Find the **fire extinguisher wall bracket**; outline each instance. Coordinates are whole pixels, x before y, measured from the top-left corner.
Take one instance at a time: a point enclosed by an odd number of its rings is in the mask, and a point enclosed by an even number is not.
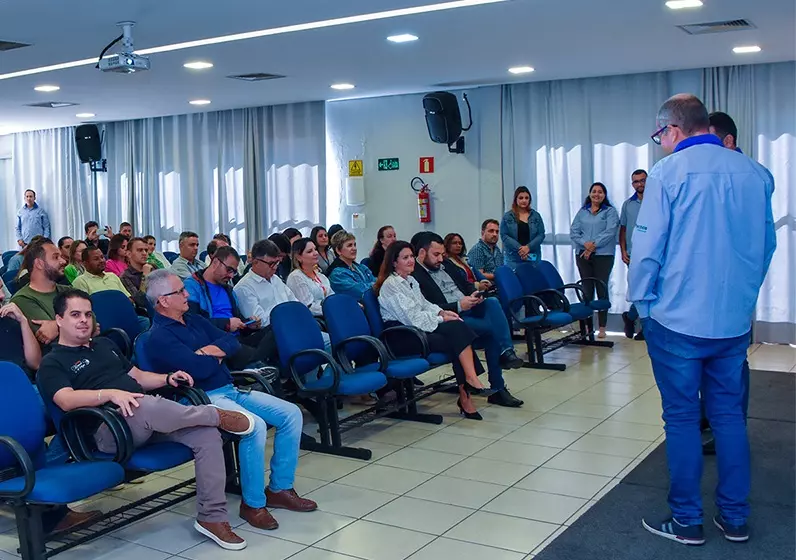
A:
[[[410,184],[411,188],[417,193],[418,207],[418,215],[420,223],[429,223],[432,221],[431,216],[431,192],[429,187],[419,176],[412,179]]]

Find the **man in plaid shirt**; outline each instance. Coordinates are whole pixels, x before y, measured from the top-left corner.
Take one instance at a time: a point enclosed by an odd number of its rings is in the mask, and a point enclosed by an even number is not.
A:
[[[479,271],[486,278],[491,281],[494,281],[494,275],[496,268],[504,264],[504,259],[502,251],[497,245],[499,237],[499,222],[494,219],[487,219],[482,223],[481,232],[481,238],[470,250],[468,254],[468,263],[470,267]]]

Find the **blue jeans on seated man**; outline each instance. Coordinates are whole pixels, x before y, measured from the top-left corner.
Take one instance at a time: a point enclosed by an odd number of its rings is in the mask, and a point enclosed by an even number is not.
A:
[[[497,298],[485,298],[483,302],[471,309],[461,314],[463,321],[478,335],[480,340],[484,343],[489,381],[491,389],[497,391],[504,389],[505,384],[500,363],[501,354],[509,349],[513,349],[513,344],[506,316]]]
[[[212,404],[226,410],[247,411],[255,416],[255,430],[250,434],[242,438],[239,446],[241,483],[243,499],[246,505],[252,508],[266,507],[265,486],[265,449],[268,424],[275,427],[274,451],[270,463],[271,470],[269,488],[274,492],[292,489],[297,465],[303,422],[301,411],[296,405],[262,392],[242,392],[230,385],[207,392]]]
[[[703,339],[677,333],[666,328],[652,319],[644,319],[643,325],[654,374],[662,399],[670,483],[668,502],[675,520],[684,525],[700,525],[703,521],[700,483],[703,466],[702,445],[700,431],[700,392],[716,443],[719,481],[716,493],[716,503],[725,522],[735,525],[745,525],[750,510],[748,499],[750,488],[750,453],[744,414],[744,396],[748,385],[742,372],[749,341],[748,333],[732,339]]]

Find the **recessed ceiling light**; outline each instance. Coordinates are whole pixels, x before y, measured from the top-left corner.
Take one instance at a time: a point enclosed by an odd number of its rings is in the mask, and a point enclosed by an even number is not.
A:
[[[356,87],[352,84],[346,83],[337,83],[339,84],[334,84],[330,86],[332,89],[339,90],[350,90],[355,88]]]
[[[757,53],[762,50],[760,46],[754,45],[747,46],[741,46],[733,48],[733,52],[737,54],[742,54]]]
[[[386,40],[396,43],[401,43],[410,42],[418,40],[417,36],[410,34],[400,34],[398,35],[389,36]]]
[[[666,2],[666,6],[672,10],[676,10],[702,7],[704,3],[700,0],[671,0]]]
[[[515,67],[509,68],[509,72],[513,74],[521,74],[534,72],[536,70],[532,67],[528,66],[518,66],[520,67]]]
[[[199,99],[195,100],[192,100],[188,103],[199,106],[203,105],[207,105],[211,103],[211,101],[206,99]]]
[[[211,68],[214,66],[212,63],[204,61],[195,61],[189,62],[184,64],[184,67],[189,69],[196,70],[202,70]]]
[[[34,90],[40,92],[52,92],[59,91],[60,87],[59,86],[51,85],[42,85],[34,87]]]
[[[507,0],[454,0],[445,2],[363,14],[259,30],[160,46],[134,51],[140,55],[146,55],[211,45],[304,31],[393,18],[469,7],[503,2]],[[83,66],[95,65],[97,61],[96,57],[18,71],[4,74],[0,74],[0,80]]]
[[[80,113],[76,114],[76,117],[79,118],[83,119],[95,117],[95,114],[93,113]]]

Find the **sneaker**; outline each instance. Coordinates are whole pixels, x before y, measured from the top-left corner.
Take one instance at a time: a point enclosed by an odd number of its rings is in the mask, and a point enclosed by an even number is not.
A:
[[[251,414],[244,412],[225,410],[211,404],[209,406],[217,409],[219,418],[219,429],[228,433],[239,436],[245,436],[250,434],[254,431],[255,423],[255,419]]]
[[[196,531],[212,540],[223,549],[236,551],[244,549],[247,545],[246,541],[235,533],[228,522],[206,522],[195,520],[194,527]]]
[[[629,339],[633,339],[635,332],[635,321],[630,320],[628,312],[623,312],[622,317],[624,324],[624,332],[625,336]]]
[[[747,542],[749,539],[749,533],[747,524],[737,525],[733,525],[726,522],[720,514],[717,514],[713,519],[713,523],[723,534],[728,541],[735,542]]]
[[[652,523],[648,523],[646,519],[642,519],[642,524],[645,529],[651,533],[682,544],[698,546],[699,545],[704,545],[705,541],[702,524],[688,526],[679,524],[672,516],[660,522]]]

